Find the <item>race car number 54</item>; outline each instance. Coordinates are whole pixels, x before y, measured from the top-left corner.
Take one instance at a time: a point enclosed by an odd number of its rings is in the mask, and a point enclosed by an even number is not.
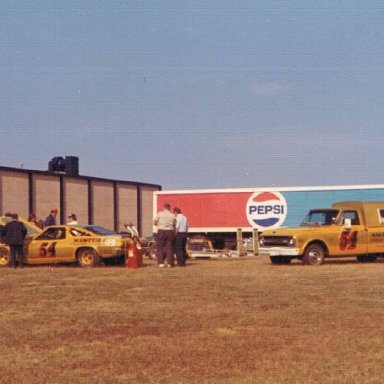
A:
[[[39,248],[39,256],[42,257],[55,257],[56,255],[56,251],[55,247],[57,242],[51,242],[53,243],[45,242],[41,244]]]

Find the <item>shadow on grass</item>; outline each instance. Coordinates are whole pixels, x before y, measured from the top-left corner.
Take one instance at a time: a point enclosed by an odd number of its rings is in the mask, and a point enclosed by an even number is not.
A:
[[[384,258],[380,258],[375,261],[367,262],[360,262],[355,259],[357,258],[346,258],[342,259],[325,259],[324,263],[322,265],[316,267],[318,267],[329,265],[361,265],[384,264]],[[288,264],[269,264],[275,267],[287,267],[292,268],[303,267],[312,268],[317,266],[312,266],[304,264],[299,260],[293,260],[292,263]]]

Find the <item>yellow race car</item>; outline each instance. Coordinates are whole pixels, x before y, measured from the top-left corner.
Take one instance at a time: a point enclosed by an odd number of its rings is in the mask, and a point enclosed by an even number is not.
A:
[[[121,265],[125,263],[125,258],[132,241],[122,235],[99,226],[90,225],[86,226],[60,225],[50,226],[42,230],[36,227],[31,223],[21,220],[26,226],[28,232],[24,249],[25,253],[24,260],[25,264],[37,264],[70,263],[76,262],[83,267],[93,267],[97,265],[102,261],[106,264],[110,264]],[[0,245],[0,267],[6,267],[9,263],[9,247],[2,242]],[[0,225],[4,225],[10,219],[6,217],[0,217]]]

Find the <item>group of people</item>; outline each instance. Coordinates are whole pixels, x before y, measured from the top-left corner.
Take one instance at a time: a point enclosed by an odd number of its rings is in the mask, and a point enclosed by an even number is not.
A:
[[[14,268],[23,266],[24,262],[24,240],[27,235],[27,229],[23,222],[19,221],[17,213],[8,213],[4,214],[11,219],[8,223],[0,227],[0,233],[2,241],[9,246],[10,254],[9,267]],[[28,220],[30,222],[41,228],[52,225],[56,225],[56,217],[58,212],[57,208],[53,208],[44,221],[36,219],[36,215],[33,213],[29,215]],[[68,217],[69,220],[68,225],[77,225],[78,223],[75,213],[71,213]]]
[[[42,229],[47,226],[56,225],[56,217],[58,213],[58,209],[56,208],[52,208],[48,216],[46,217],[44,221],[42,220],[37,220],[36,215],[35,213],[31,213],[28,218],[28,221],[34,224],[38,227]],[[68,220],[67,225],[78,225],[76,214],[72,213],[68,216]]]
[[[162,211],[158,212],[154,220],[154,225],[157,226],[156,245],[156,256],[159,267],[165,267],[164,261],[167,260],[168,267],[175,267],[175,262],[174,253],[176,253],[176,265],[181,268],[186,266],[187,253],[186,249],[188,229],[188,221],[185,215],[183,215],[180,208],[175,207],[171,213],[170,204],[165,203]],[[22,222],[18,220],[18,215],[16,214],[7,214],[12,218],[5,226],[0,229],[0,233],[4,242],[10,247],[10,267],[23,266],[24,254],[24,240],[27,234],[27,228]],[[30,215],[28,221],[33,223],[42,229],[47,226],[56,225],[57,208],[53,208],[44,221],[37,221],[35,213]],[[133,238],[137,238],[139,234],[137,230],[132,223],[123,225],[130,231]],[[68,217],[68,225],[78,225],[77,219],[75,214],[71,213]]]
[[[165,266],[164,261],[167,260],[168,267],[174,267],[175,265],[174,253],[176,253],[176,261],[178,267],[185,267],[186,263],[187,255],[186,247],[187,241],[188,225],[188,221],[185,215],[183,215],[180,208],[175,207],[172,214],[170,204],[167,203],[163,205],[163,210],[157,213],[154,220],[154,225],[157,226],[156,245],[156,255],[159,268]]]

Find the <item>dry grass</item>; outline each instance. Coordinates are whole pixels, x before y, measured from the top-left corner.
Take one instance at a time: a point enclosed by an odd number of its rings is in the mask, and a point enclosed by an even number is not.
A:
[[[251,257],[231,260],[195,260],[185,269],[158,269],[152,261],[142,269],[102,268],[86,270],[75,267],[28,267],[21,270],[0,269],[1,315],[0,383],[96,384],[101,383],[301,383],[382,383],[384,375],[384,297],[383,293],[384,263],[360,264],[353,261],[329,262],[321,267],[304,267],[297,263],[287,266],[273,266],[265,259]]]

